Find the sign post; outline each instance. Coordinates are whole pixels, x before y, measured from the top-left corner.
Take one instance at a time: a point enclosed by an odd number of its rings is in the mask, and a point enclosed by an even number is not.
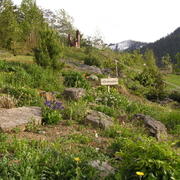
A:
[[[102,78],[101,81],[101,85],[109,86],[108,87],[108,92],[110,92],[110,86],[113,85],[118,85],[118,78]]]

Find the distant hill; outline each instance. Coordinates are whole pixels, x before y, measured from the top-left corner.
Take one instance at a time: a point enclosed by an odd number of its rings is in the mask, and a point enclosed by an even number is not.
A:
[[[112,44],[109,44],[109,47],[113,50],[122,52],[125,51],[129,51],[139,49],[145,46],[146,44],[147,46],[147,43],[141,42],[131,40],[127,40],[119,43]]]
[[[129,40],[118,43],[113,44],[109,44],[109,47],[113,50],[122,52],[125,51],[130,51],[138,49],[141,49],[141,52],[145,52],[146,49],[152,49],[157,59],[157,64],[160,65],[161,65],[161,59],[164,55],[169,54],[173,63],[175,63],[175,56],[179,51],[180,53],[180,27],[179,27],[172,33],[152,43],[144,43],[142,42]]]
[[[156,58],[157,56],[158,64],[160,64],[161,57],[167,54],[169,54],[171,58],[173,63],[175,63],[175,56],[179,51],[180,53],[180,27],[179,27],[172,33],[158,40],[153,43],[150,43],[148,44],[142,48],[142,52],[143,52],[147,49],[152,49],[154,51]]]

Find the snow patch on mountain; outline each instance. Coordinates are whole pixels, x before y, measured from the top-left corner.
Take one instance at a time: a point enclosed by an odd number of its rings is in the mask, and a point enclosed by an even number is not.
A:
[[[130,50],[134,50],[139,49],[146,45],[148,43],[140,42],[131,40],[127,40],[125,41],[121,41],[123,42],[113,44],[109,44],[109,48],[111,48],[113,50],[122,52],[123,51]]]

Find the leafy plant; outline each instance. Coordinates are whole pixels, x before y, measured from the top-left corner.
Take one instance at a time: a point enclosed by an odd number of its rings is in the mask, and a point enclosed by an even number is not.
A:
[[[68,87],[84,88],[89,88],[89,86],[90,86],[88,82],[82,74],[78,72],[68,71],[69,72],[65,72],[63,73],[64,79],[64,85]]]
[[[43,108],[43,122],[46,124],[57,124],[62,120],[62,116],[60,112],[58,110],[54,110],[50,108]]]

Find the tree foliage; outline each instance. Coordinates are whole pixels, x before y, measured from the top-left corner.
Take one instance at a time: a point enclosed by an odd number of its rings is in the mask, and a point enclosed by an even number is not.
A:
[[[61,54],[60,44],[58,41],[58,36],[56,32],[48,27],[45,28],[45,29],[40,32],[40,35],[38,44],[37,48],[34,48],[35,58],[36,63],[39,65],[46,67],[51,67],[54,69],[58,69],[60,64],[58,62],[58,58],[59,58]]]

